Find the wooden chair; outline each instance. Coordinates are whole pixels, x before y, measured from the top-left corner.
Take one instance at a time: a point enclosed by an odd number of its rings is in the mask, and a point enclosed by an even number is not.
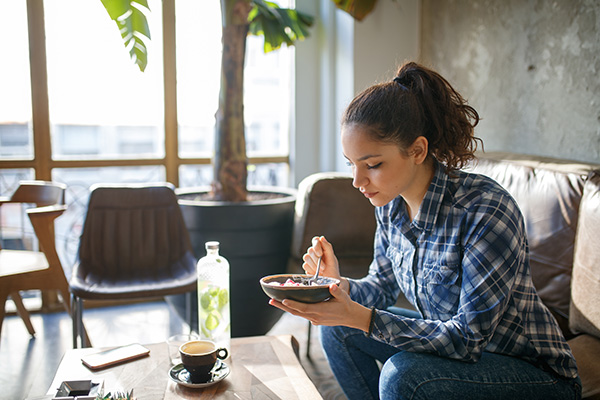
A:
[[[36,207],[26,210],[39,243],[40,251],[0,249],[0,305],[0,333],[5,312],[5,303],[9,295],[15,304],[19,315],[25,324],[29,333],[33,336],[35,332],[28,313],[23,304],[19,291],[30,290],[56,290],[62,295],[62,303],[70,315],[69,290],[68,283],[55,247],[54,220],[65,211],[64,198],[66,186],[58,183],[39,181],[22,181],[17,189],[10,198],[0,198],[0,206],[7,203],[19,203],[27,205],[35,204]]]
[[[122,300],[145,299],[175,294],[188,293],[188,303],[197,284],[196,265],[188,232],[172,184],[98,185],[93,187],[90,196],[76,263],[69,283],[72,297],[73,321],[73,345],[77,348],[81,336],[83,300]],[[89,340],[81,338],[81,347],[89,346]]]

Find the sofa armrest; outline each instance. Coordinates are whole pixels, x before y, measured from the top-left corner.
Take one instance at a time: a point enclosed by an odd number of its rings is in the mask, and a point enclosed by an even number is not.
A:
[[[586,182],[580,207],[579,220],[576,236],[571,292],[570,315],[570,329],[576,333],[588,333],[600,339],[600,209],[600,173],[591,173]]]

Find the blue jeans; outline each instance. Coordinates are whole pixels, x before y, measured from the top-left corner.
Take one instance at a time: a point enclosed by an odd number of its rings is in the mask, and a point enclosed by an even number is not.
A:
[[[569,399],[577,400],[581,398],[581,379],[561,379],[521,359],[492,353],[484,352],[478,363],[471,363],[445,358],[430,354],[402,351],[368,337],[362,331],[340,326],[332,327],[322,326],[320,331],[321,343],[333,372],[348,399],[394,399],[479,400],[490,399],[565,400]],[[414,316],[413,311],[394,308],[393,312],[403,315]],[[381,371],[377,362],[383,364]]]

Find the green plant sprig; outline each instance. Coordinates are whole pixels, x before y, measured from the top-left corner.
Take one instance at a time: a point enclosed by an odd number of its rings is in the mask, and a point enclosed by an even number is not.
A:
[[[133,394],[133,388],[129,393],[125,392],[116,392],[113,394],[110,392],[105,395],[101,394],[99,394],[96,398],[96,400],[135,400],[133,397],[132,392]]]

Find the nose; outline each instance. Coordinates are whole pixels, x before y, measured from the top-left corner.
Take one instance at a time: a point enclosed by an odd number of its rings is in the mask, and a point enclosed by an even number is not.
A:
[[[361,186],[364,187],[367,181],[366,177],[364,175],[360,174],[357,168],[353,168],[353,180],[352,185],[358,190]]]

